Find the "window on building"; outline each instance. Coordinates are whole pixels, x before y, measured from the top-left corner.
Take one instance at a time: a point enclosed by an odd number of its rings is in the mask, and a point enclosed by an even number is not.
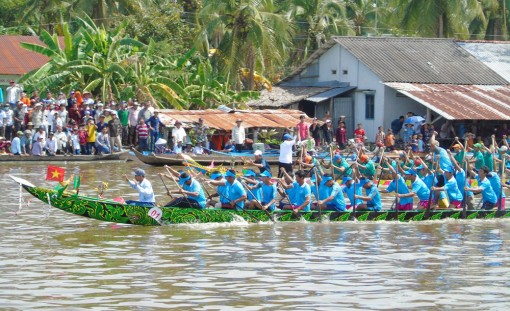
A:
[[[365,94],[365,119],[374,119],[375,113],[375,98],[374,94]]]

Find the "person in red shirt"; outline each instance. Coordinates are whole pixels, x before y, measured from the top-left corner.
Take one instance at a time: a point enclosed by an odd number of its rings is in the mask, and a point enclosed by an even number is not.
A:
[[[297,140],[300,141],[306,140],[310,137],[309,132],[309,126],[306,122],[305,124],[305,117],[306,116],[302,115],[300,117],[300,122],[296,125],[297,131]]]
[[[357,124],[357,128],[358,129],[354,130],[354,137],[357,143],[364,143],[365,132],[361,123],[359,123]]]

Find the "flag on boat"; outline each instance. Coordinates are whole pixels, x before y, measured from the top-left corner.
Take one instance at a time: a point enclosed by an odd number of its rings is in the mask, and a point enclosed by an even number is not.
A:
[[[65,169],[64,168],[52,166],[48,165],[47,168],[46,180],[53,181],[63,182],[65,173]]]

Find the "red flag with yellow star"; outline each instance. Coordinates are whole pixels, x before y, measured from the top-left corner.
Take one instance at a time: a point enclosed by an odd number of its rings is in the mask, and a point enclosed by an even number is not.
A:
[[[65,169],[63,168],[53,166],[49,166],[48,164],[47,171],[46,180],[53,181],[63,182],[65,173]]]

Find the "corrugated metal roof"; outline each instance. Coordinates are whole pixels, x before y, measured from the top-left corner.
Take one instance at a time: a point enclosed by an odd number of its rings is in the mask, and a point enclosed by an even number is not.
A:
[[[394,37],[334,37],[315,52],[299,67],[282,81],[288,81],[300,73],[334,45],[339,44],[351,53],[385,82],[420,83],[425,83],[475,85],[500,85],[507,84],[506,80],[462,48],[457,45],[453,39],[406,38]]]
[[[300,121],[299,117],[305,113],[298,110],[281,109],[275,110],[245,110],[228,113],[217,109],[199,110],[190,110],[186,111],[182,110],[162,109],[160,113],[161,122],[167,126],[174,126],[175,121],[180,121],[186,127],[190,127],[197,123],[199,118],[203,119],[204,124],[210,128],[224,130],[231,130],[235,125],[237,119],[241,119],[245,128],[257,127],[272,128],[281,128],[294,127]],[[307,117],[308,121],[311,122],[311,119]]]
[[[308,87],[280,86],[274,86],[271,92],[264,90],[262,91],[259,99],[251,101],[247,103],[249,107],[266,108],[275,108],[284,107],[300,101],[306,98],[315,94],[321,93],[332,88],[330,87]]]
[[[320,102],[328,99],[355,89],[356,87],[349,86],[349,87],[336,88],[314,95],[310,97],[306,98],[306,100],[314,102]]]
[[[41,54],[33,52],[23,49],[20,45],[21,42],[44,45],[39,39],[38,37],[32,36],[0,36],[0,74],[9,75],[22,75],[41,67],[49,61],[49,58]],[[63,38],[59,38],[60,46],[64,46]]]
[[[458,41],[457,44],[469,52],[482,62],[504,78],[510,83],[510,42],[495,41]]]
[[[449,120],[510,120],[510,85],[495,85],[491,86],[485,85],[465,85],[431,84],[399,83],[384,83],[388,86],[413,99]]]

